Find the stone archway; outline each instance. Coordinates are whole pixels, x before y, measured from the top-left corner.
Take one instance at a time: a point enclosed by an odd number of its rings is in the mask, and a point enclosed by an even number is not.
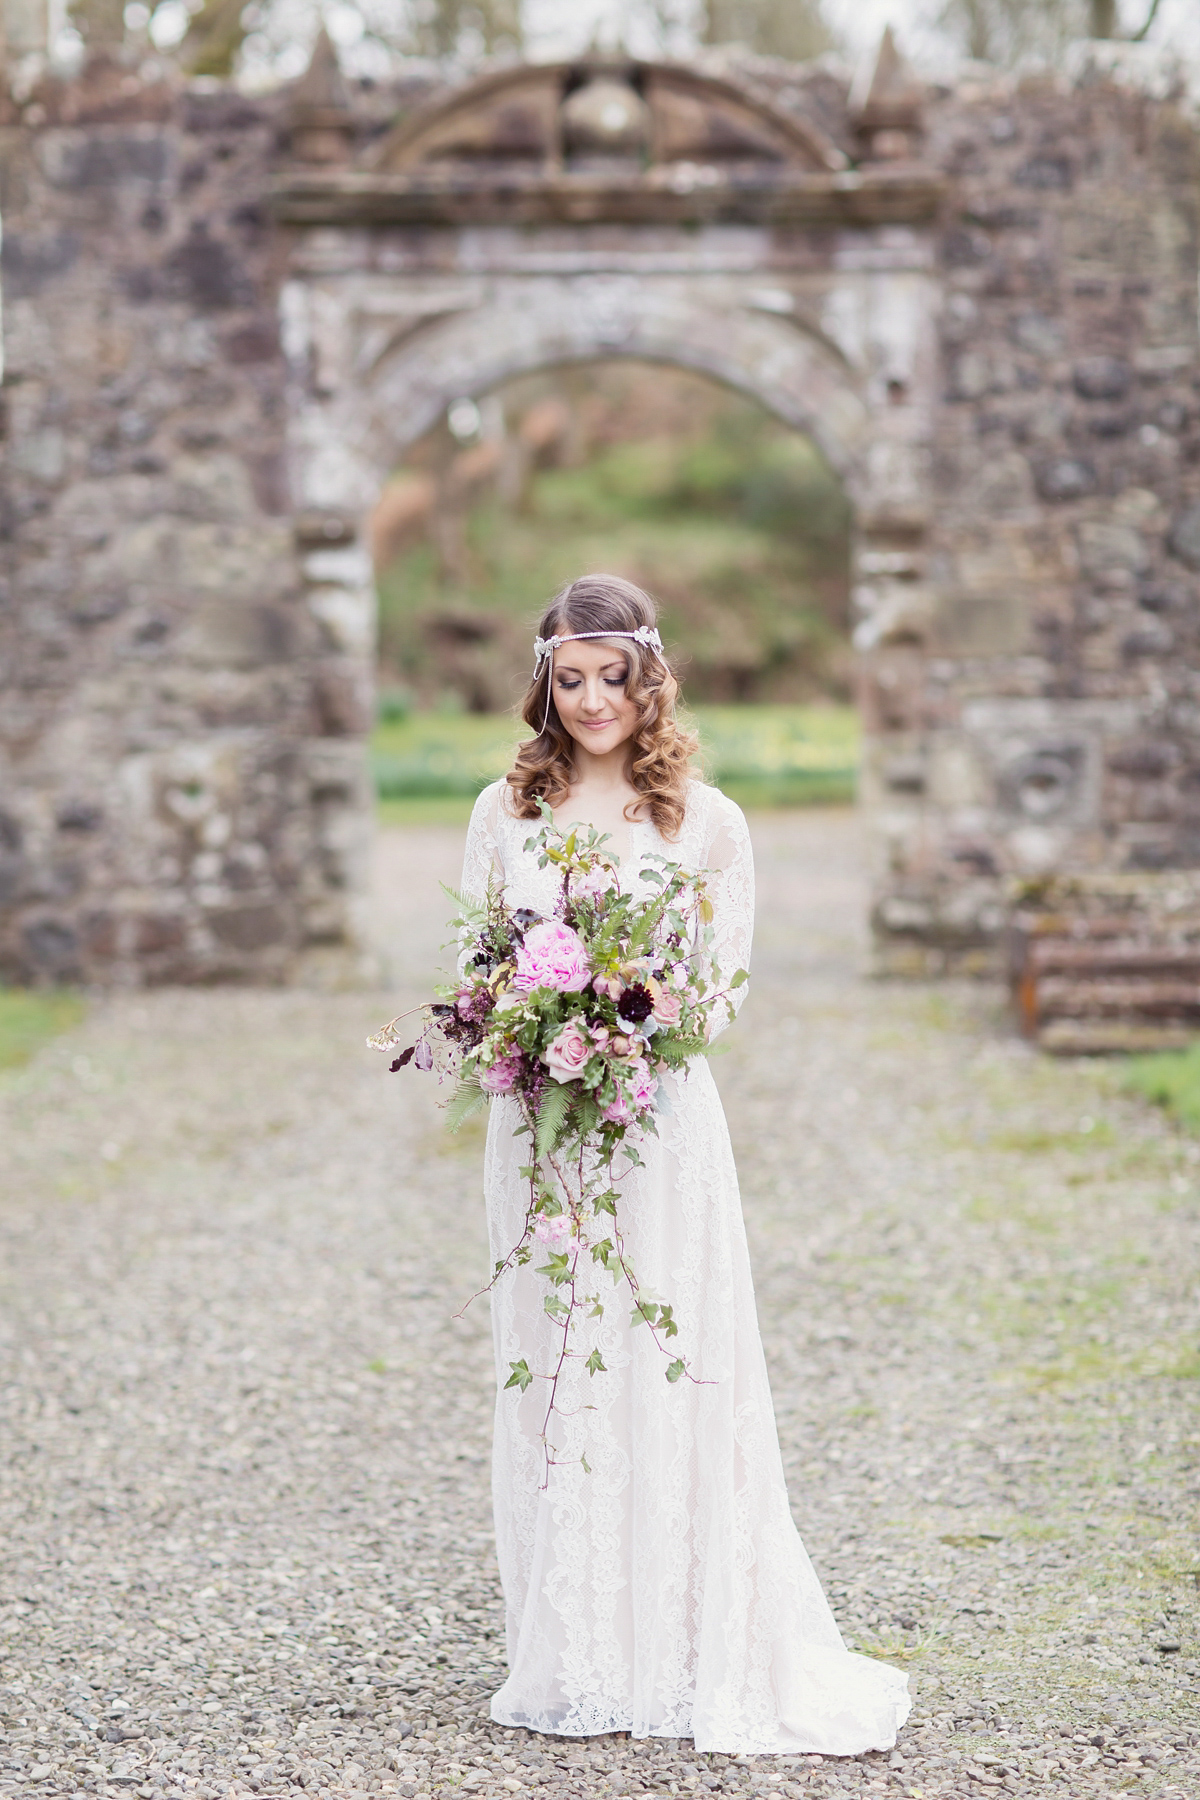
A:
[[[532,276],[516,271],[474,286],[396,292],[385,285],[339,293],[327,282],[288,294],[291,322],[298,335],[302,318],[324,336],[319,353],[344,376],[300,408],[294,419],[294,477],[302,504],[355,511],[371,501],[399,453],[433,424],[457,396],[484,393],[513,377],[556,365],[622,356],[678,365],[737,389],[816,442],[859,505],[868,500],[875,469],[868,450],[879,437],[873,426],[868,379],[825,334],[794,319],[787,292],[754,287],[735,278],[639,277],[623,271],[598,275]]]
[[[739,390],[815,441],[844,484],[856,517],[851,583],[860,612],[899,646],[880,653],[881,714],[911,680],[906,622],[929,610],[922,545],[934,511],[930,483],[936,395],[938,289],[933,220],[941,179],[915,162],[855,169],[819,128],[730,83],[676,67],[625,64],[511,69],[466,86],[402,123],[355,166],[294,166],[277,183],[273,204],[294,235],[280,307],[289,373],[289,472],[310,607],[339,641],[346,680],[366,699],[372,689],[375,597],[365,529],[380,490],[404,452],[459,396],[484,394],[513,376],[556,365],[620,356],[676,364]],[[292,150],[324,158],[336,155],[336,87],[320,95],[321,53],[295,121]]]

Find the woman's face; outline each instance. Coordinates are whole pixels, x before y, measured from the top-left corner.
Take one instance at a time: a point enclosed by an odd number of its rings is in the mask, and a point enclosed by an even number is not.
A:
[[[629,662],[620,640],[592,639],[564,644],[553,652],[552,682],[554,702],[562,724],[573,740],[594,757],[605,757],[618,749],[634,735],[640,716],[638,707],[627,697]]]

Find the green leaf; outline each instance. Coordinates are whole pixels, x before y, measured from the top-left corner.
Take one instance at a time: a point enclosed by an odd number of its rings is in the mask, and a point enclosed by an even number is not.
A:
[[[583,1470],[585,1473],[590,1474],[591,1470],[585,1454],[582,1454],[580,1459]]]
[[[550,1080],[544,1089],[538,1113],[535,1140],[535,1154],[540,1158],[546,1155],[555,1147],[564,1128],[574,1095],[572,1085]]]
[[[631,1326],[642,1324],[654,1324],[658,1314],[658,1308],[657,1303],[647,1300],[639,1300],[635,1304],[630,1321]]]
[[[731,989],[737,989],[749,979],[748,971],[742,967],[734,975],[729,985]]]
[[[487,1105],[488,1097],[475,1081],[464,1081],[457,1088],[446,1109],[446,1122],[448,1130],[453,1133],[457,1132],[469,1117]]]
[[[594,1375],[600,1372],[607,1372],[606,1368],[599,1350],[593,1350],[586,1362],[586,1366],[590,1374]]]
[[[616,1214],[615,1200],[619,1197],[614,1190],[610,1189],[594,1197],[591,1203],[594,1213],[606,1213],[615,1218]]]
[[[506,1390],[515,1387],[519,1388],[523,1393],[532,1383],[534,1378],[524,1358],[519,1361],[510,1363],[511,1374],[505,1385]]]
[[[545,1295],[543,1301],[544,1312],[551,1318],[559,1318],[569,1313],[570,1307],[556,1295]]]
[[[685,1364],[683,1359],[676,1359],[666,1368],[666,1378],[669,1383],[676,1383],[685,1372]]]

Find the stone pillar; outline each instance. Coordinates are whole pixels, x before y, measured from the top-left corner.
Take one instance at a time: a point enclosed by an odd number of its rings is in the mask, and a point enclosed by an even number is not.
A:
[[[82,38],[89,53],[118,50],[124,44],[124,0],[70,0],[68,11],[71,22]]]
[[[47,0],[4,0],[0,15],[3,22],[3,46],[4,58],[9,70],[25,56],[45,53],[48,41],[48,25]]]

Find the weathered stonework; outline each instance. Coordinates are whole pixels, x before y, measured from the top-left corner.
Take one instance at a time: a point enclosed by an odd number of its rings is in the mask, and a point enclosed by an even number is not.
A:
[[[883,968],[996,967],[1007,881],[1046,870],[1200,865],[1196,610],[1200,536],[1197,405],[1195,130],[1177,104],[1090,74],[1069,86],[1006,82],[920,98],[893,60],[855,111],[828,72],[758,63],[734,75],[646,66],[518,69],[401,110],[381,93],[347,95],[324,45],[301,89],[260,102],[216,89],[146,84],[110,60],[71,84],[42,83],[0,126],[6,355],[0,725],[0,976],[21,979],[157,980],[282,979],[355,967],[370,811],[364,741],[370,718],[375,617],[365,521],[400,453],[455,399],[536,367],[614,354],[677,362],[734,384],[816,439],[843,477],[857,511],[856,588],[868,746],[863,791],[878,847],[876,925]]]

